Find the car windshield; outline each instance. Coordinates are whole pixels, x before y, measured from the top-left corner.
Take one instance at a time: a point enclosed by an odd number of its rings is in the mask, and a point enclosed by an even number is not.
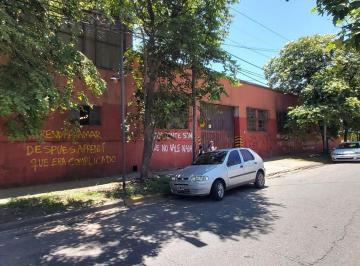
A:
[[[223,163],[227,153],[227,151],[212,151],[214,152],[209,152],[199,155],[192,164],[195,165],[208,165],[219,164]]]
[[[339,149],[355,149],[360,148],[360,144],[356,142],[352,143],[342,143],[336,148]]]

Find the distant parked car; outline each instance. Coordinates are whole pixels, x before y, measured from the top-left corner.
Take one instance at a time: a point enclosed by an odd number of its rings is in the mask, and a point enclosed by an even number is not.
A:
[[[346,142],[342,143],[335,148],[331,153],[332,161],[360,161],[360,141],[358,142]]]
[[[183,195],[211,195],[215,200],[219,200],[223,199],[226,190],[245,184],[254,183],[257,188],[263,188],[265,185],[265,172],[263,160],[259,155],[252,150],[247,148],[233,148],[231,149],[223,149],[205,153],[198,156],[191,165],[178,171],[171,176],[170,186],[172,194]]]

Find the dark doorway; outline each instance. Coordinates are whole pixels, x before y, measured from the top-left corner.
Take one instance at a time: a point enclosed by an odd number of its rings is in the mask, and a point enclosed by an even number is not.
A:
[[[200,118],[201,134],[201,141],[205,148],[207,147],[208,143],[212,140],[217,148],[230,148],[234,146],[234,107],[214,104],[205,103],[201,103],[200,110],[201,114]]]

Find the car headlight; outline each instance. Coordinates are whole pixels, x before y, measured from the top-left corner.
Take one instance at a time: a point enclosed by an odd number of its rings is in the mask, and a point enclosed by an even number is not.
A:
[[[191,181],[194,182],[200,182],[207,181],[210,179],[206,176],[193,176],[192,178],[191,176]]]

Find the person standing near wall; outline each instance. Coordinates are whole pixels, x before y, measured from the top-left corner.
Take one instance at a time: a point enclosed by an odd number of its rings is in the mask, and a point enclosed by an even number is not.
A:
[[[214,151],[218,148],[214,146],[214,141],[211,140],[208,145],[207,150],[209,152],[210,152]]]
[[[199,145],[198,154],[197,155],[199,156],[205,153],[205,152],[204,148],[202,144]]]

